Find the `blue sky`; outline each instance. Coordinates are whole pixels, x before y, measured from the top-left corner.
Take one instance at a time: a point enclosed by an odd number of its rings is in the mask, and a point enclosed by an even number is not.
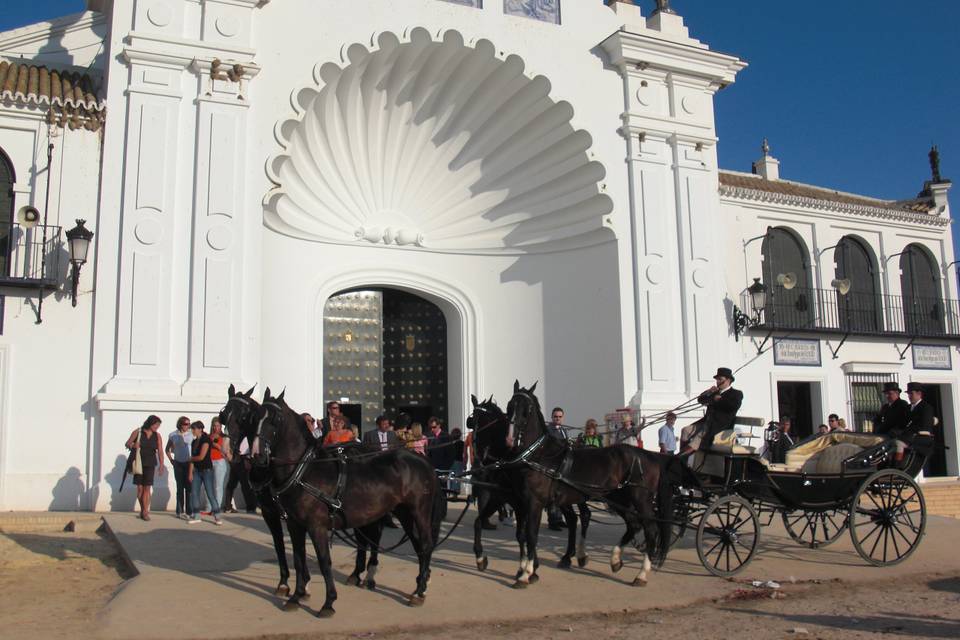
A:
[[[782,161],[781,177],[894,200],[915,196],[929,176],[927,153],[932,142],[940,146],[943,176],[960,180],[960,76],[960,0],[842,0],[835,2],[792,2],[764,0],[673,0],[672,5],[684,18],[692,34],[715,49],[740,56],[751,63],[735,84],[716,97],[721,168],[747,171],[758,155],[762,137],[769,137],[773,154]],[[9,3],[0,14],[0,31],[84,9],[84,0],[35,0]],[[640,2],[649,13],[655,0]],[[960,204],[960,186],[951,200]]]

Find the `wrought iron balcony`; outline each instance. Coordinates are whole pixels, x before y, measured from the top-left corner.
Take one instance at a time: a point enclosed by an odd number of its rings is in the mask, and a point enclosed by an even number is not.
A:
[[[55,289],[66,277],[66,269],[69,259],[63,246],[60,226],[44,225],[25,227],[19,224],[12,224],[9,228],[9,234],[0,238],[0,287],[13,287],[35,289]]]
[[[745,292],[741,297],[741,307],[750,317],[759,320],[751,327],[759,331],[781,330],[795,332],[874,336],[894,336],[914,338],[960,338],[960,305],[959,301],[910,296],[874,295],[852,292],[842,296],[836,289],[824,289],[796,287],[789,290],[775,284],[768,292],[762,309],[755,309],[751,296]]]

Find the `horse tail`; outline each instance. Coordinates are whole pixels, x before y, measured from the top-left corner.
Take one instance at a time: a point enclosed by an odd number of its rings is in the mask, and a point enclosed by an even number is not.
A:
[[[657,555],[654,561],[657,567],[662,566],[667,556],[671,543],[674,514],[673,504],[675,483],[672,477],[683,472],[676,468],[684,466],[674,456],[659,455],[660,460],[659,469],[659,477],[657,481],[657,508],[658,534]]]
[[[440,479],[435,477],[435,483],[432,503],[431,516],[431,524],[433,540],[434,545],[438,545],[441,525],[447,513],[447,501],[443,485]]]

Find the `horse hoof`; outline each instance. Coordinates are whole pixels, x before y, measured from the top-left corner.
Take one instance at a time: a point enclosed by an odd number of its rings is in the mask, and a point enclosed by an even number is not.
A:
[[[632,582],[632,586],[637,587],[643,587],[647,586],[648,582],[646,579],[643,579],[638,577]]]
[[[477,566],[479,571],[484,572],[488,567],[488,560],[487,556],[483,556],[483,558],[477,560]]]
[[[409,601],[409,606],[414,607],[419,607],[423,605],[426,597],[414,594],[410,596]]]
[[[365,584],[366,588],[371,591],[375,591],[377,586],[375,581],[371,580],[367,580]]]
[[[328,618],[332,617],[335,613],[334,608],[330,606],[325,606],[315,614],[319,618]]]
[[[288,599],[283,606],[283,611],[294,611],[299,609],[299,600],[292,599]]]
[[[529,583],[532,584],[539,582],[540,578],[538,574],[532,574],[529,579]]]
[[[360,580],[359,576],[355,574],[351,574],[346,580],[346,586],[360,586]]]
[[[275,595],[280,596],[288,596],[290,593],[290,587],[286,584],[282,584],[277,587],[275,591]]]
[[[558,563],[558,568],[563,569],[568,569],[572,567],[572,563],[570,558],[564,557]]]
[[[518,580],[513,583],[512,588],[517,589],[524,589],[528,587],[530,583],[519,580]]]
[[[589,560],[589,556],[584,556],[582,557],[578,557],[577,559],[577,563],[580,568],[583,568],[587,566]]]
[[[623,562],[619,560],[616,564],[611,564],[611,568],[614,574],[620,571],[623,567]]]

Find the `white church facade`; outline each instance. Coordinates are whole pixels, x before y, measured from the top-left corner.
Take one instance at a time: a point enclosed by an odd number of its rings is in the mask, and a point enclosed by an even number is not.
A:
[[[731,366],[746,397],[742,414],[771,420],[789,412],[799,429],[815,429],[831,412],[864,429],[884,381],[925,382],[936,400],[947,447],[927,475],[958,476],[957,419],[960,413],[960,328],[947,181],[937,176],[896,203],[783,180],[767,146],[751,174],[719,169],[713,104],[747,64],[692,38],[681,16],[646,3],[555,0],[91,0],[85,13],[0,33],[0,300],[0,509],[126,509],[133,505],[133,490],[119,491],[126,437],[151,413],[162,417],[164,438],[180,415],[207,421],[223,406],[227,385],[283,388],[292,407],[321,414],[326,400],[339,400],[363,429],[381,412],[440,415],[450,427],[462,426],[473,394],[507,400],[513,381],[534,382],[546,408],[562,404],[572,425],[627,405],[649,414],[675,407],[710,385],[717,366]],[[95,234],[75,289],[66,232],[77,218]],[[765,289],[761,308],[746,290],[756,277]],[[159,485],[155,501],[166,507],[170,492]]]

